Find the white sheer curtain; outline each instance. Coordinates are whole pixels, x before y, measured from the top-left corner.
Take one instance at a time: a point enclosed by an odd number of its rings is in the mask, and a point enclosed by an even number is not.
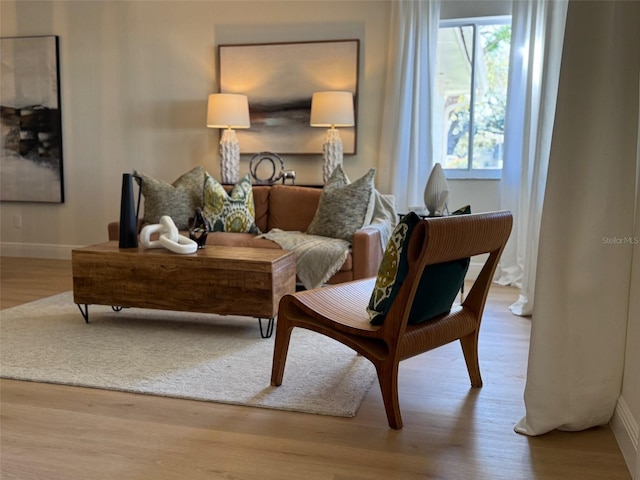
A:
[[[516,432],[532,435],[542,434],[554,429],[579,430],[608,423],[620,394],[625,357],[625,342],[631,294],[631,269],[634,250],[640,247],[633,244],[634,233],[637,171],[640,56],[640,2],[569,2],[567,16],[555,122],[541,225],[536,286],[536,304],[534,308],[525,398],[526,415],[516,426]]]
[[[440,0],[423,1],[399,0],[392,2],[391,13],[388,73],[383,114],[383,129],[380,146],[379,179],[383,190],[395,195],[398,211],[407,211],[407,207],[424,204],[423,193],[434,159],[434,146],[432,138],[433,113],[432,102],[434,89],[440,5]]]
[[[501,259],[497,281],[503,285],[513,285],[522,289],[519,298],[510,308],[513,313],[519,315],[532,315],[539,232],[553,126],[567,5],[566,0],[534,0],[530,1],[514,1],[512,12],[512,46],[511,50],[507,108],[505,123],[505,158],[502,178],[501,207],[512,211],[515,220],[512,234]]]

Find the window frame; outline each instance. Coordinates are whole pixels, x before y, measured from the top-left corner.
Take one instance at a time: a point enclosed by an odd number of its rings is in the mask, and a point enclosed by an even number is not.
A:
[[[457,18],[453,19],[441,19],[439,23],[439,29],[444,28],[473,26],[473,53],[474,53],[471,71],[470,113],[469,128],[470,132],[473,131],[474,123],[476,86],[476,59],[479,52],[478,31],[478,26],[487,25],[512,24],[512,15],[497,15],[493,16]],[[503,160],[503,167],[499,169],[481,169],[473,168],[472,164],[473,146],[473,141],[470,141],[468,168],[464,169],[457,169],[443,168],[446,179],[452,179],[473,180],[478,179],[497,180],[501,180],[504,166],[504,157]]]

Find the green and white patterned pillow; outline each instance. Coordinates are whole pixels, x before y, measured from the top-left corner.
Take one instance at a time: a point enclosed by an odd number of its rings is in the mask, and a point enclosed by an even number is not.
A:
[[[238,181],[228,195],[223,186],[206,172],[204,186],[204,198],[203,215],[208,225],[209,231],[214,232],[261,233],[255,223],[255,205],[253,197],[251,181],[249,174]]]
[[[134,175],[141,188],[144,199],[144,205],[143,224],[158,224],[161,216],[166,215],[170,216],[180,231],[188,229],[188,219],[194,215],[195,209],[202,206],[203,199],[204,169],[199,165],[181,176],[171,184],[157,179],[140,172],[134,171]]]
[[[342,239],[351,242],[354,232],[366,225],[371,221],[373,209],[375,168],[370,169],[364,176],[351,183],[344,173],[341,166],[338,166],[331,175],[323,189],[315,215],[307,230],[308,234]]]
[[[375,284],[367,309],[371,323],[375,325],[381,325],[408,273],[407,249],[410,236],[420,219],[414,212],[408,212],[400,221],[393,230],[382,258]]]

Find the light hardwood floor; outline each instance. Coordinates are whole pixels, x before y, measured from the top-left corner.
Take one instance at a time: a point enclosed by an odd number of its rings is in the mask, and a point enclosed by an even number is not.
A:
[[[510,315],[507,306],[518,297],[514,289],[496,286],[491,291],[480,337],[480,360],[485,387],[471,390],[459,346],[455,343],[401,363],[399,394],[405,428],[399,431],[389,430],[378,386],[374,384],[355,418],[348,419],[73,387],[6,380],[1,380],[0,479],[11,479],[188,479],[275,479],[389,480],[394,479],[631,479],[610,428],[601,427],[578,433],[554,432],[534,439],[516,434],[512,428],[524,413],[523,396],[530,325],[530,320]],[[70,261],[1,258],[0,305],[2,309],[71,289]]]

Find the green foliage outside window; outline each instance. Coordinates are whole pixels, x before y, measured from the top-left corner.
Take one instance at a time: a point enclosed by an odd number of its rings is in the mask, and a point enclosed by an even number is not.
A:
[[[444,106],[446,141],[443,151],[445,157],[442,163],[445,169],[502,169],[502,148],[504,141],[504,135],[511,29],[509,23],[496,25],[485,25],[446,27],[460,29],[456,34],[464,54],[460,58],[468,58],[469,66],[474,62],[475,80],[475,96],[473,110],[471,106],[471,78],[469,74],[469,89],[465,92],[451,92],[444,98]],[[479,43],[477,57],[473,55],[472,31]],[[473,159],[470,167],[468,160],[470,154]],[[470,136],[473,142],[469,145]]]

